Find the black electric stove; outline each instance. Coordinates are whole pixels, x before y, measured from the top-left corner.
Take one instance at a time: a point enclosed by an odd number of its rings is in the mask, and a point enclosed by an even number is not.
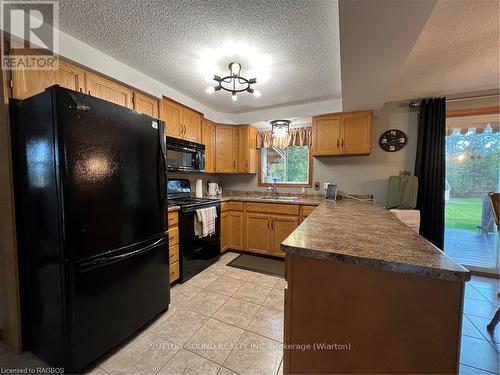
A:
[[[179,282],[182,283],[188,280],[217,261],[220,255],[220,200],[209,198],[197,198],[191,197],[191,189],[189,180],[185,179],[168,179],[167,190],[168,202],[169,206],[175,205],[180,207],[179,214],[179,245],[180,275]],[[216,231],[212,235],[200,238],[195,235],[194,230],[194,220],[197,209],[212,207],[212,206],[217,208]]]

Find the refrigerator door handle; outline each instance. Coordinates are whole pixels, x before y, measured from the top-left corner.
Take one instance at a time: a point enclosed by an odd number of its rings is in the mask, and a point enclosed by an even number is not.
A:
[[[162,238],[143,248],[136,250],[127,253],[109,257],[103,257],[95,259],[89,262],[83,263],[81,264],[79,269],[80,273],[84,273],[100,267],[102,267],[134,256],[148,251],[152,249],[162,242],[164,242],[166,238]]]
[[[160,168],[159,175],[160,193],[161,197],[160,197],[162,208],[163,216],[162,214],[163,220],[163,224],[165,224],[164,222],[166,213],[167,201],[166,197],[167,193],[167,183],[166,178],[167,168],[166,145],[166,140],[164,131],[165,123],[162,121],[160,121],[159,134],[160,148],[162,164],[163,168]],[[162,226],[166,227],[166,225]]]

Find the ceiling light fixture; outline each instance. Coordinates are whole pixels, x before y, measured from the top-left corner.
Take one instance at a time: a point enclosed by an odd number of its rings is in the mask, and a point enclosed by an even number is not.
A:
[[[248,79],[240,75],[241,71],[241,64],[235,62],[231,62],[228,67],[229,67],[230,75],[223,77],[222,78],[216,75],[212,76],[214,81],[218,82],[218,85],[214,87],[212,86],[208,86],[205,91],[207,94],[211,94],[216,91],[220,91],[222,89],[231,93],[232,100],[235,102],[238,100],[237,93],[243,92],[247,92],[252,94],[258,99],[261,95],[260,91],[254,89],[250,86],[257,83],[257,78]]]
[[[274,121],[270,121],[270,123],[272,127],[272,135],[277,137],[286,136],[289,132],[289,126],[291,122],[290,120],[272,120]]]

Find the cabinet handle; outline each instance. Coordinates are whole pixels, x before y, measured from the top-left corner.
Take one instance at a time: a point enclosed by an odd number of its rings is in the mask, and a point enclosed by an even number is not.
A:
[[[338,137],[337,139],[337,148],[341,147],[340,146],[340,143]]]
[[[344,146],[344,138],[342,138],[341,145],[342,149]]]
[[[268,230],[270,230],[270,219],[268,219]]]

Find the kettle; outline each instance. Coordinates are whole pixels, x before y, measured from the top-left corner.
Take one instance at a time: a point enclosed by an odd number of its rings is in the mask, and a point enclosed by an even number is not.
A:
[[[208,195],[210,196],[214,196],[218,195],[221,190],[218,184],[216,183],[208,183]]]

